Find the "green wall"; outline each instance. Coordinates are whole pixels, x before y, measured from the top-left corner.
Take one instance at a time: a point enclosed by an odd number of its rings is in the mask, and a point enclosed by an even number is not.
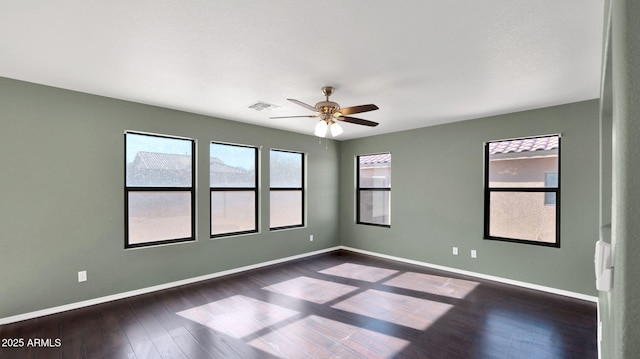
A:
[[[341,154],[341,239],[343,245],[399,257],[595,296],[593,260],[594,247],[599,231],[599,102],[595,100],[560,106],[449,124],[342,142]],[[549,134],[562,133],[561,164],[561,249],[504,242],[483,240],[483,145],[485,141]],[[356,225],[354,216],[355,155],[390,151],[392,155],[392,171],[391,228]],[[452,256],[452,246],[459,246],[460,256]],[[469,258],[471,249],[478,250],[478,259]]]
[[[0,277],[0,318],[148,287],[335,246],[339,244],[338,222],[339,142],[319,143],[315,137],[250,125],[0,78]],[[123,183],[124,179],[124,130],[131,130],[187,137],[197,139],[197,242],[124,251]],[[211,140],[261,146],[261,234],[209,240],[209,193],[208,189],[209,145]],[[269,168],[268,156],[270,147],[306,152],[308,156],[307,228],[269,232],[268,190]],[[78,283],[76,273],[87,269],[88,282]],[[314,234],[314,242],[309,241],[309,234]]]

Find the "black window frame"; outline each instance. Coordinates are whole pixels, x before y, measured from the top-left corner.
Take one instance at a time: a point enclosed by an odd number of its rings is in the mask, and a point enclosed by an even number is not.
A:
[[[380,187],[360,187],[360,157],[382,155],[389,155],[391,159],[391,153],[392,152],[379,152],[381,153],[364,154],[360,155],[356,155],[356,224],[366,225],[387,228],[391,228],[391,219],[389,219],[390,224],[384,224],[368,222],[361,221],[361,210],[360,206],[361,200],[361,192],[368,191],[382,191],[389,192],[389,199],[391,196],[391,184],[388,188]],[[391,212],[391,206],[388,211]],[[389,217],[391,214],[389,212]]]
[[[162,245],[196,241],[196,140],[194,139],[177,136],[130,131],[125,131],[124,136],[124,225],[125,229],[124,240],[124,245],[125,249],[141,248]],[[191,142],[191,187],[151,186],[127,186],[127,134],[153,137],[189,141]],[[140,243],[129,243],[129,194],[137,192],[190,192],[191,210],[190,212],[191,216],[191,236],[187,237]]]
[[[210,238],[217,238],[255,233],[259,233],[259,147],[248,145],[235,144],[213,141],[209,142],[211,144],[231,146],[254,149],[254,165],[255,170],[254,187],[213,187],[209,181],[210,196],[209,197],[209,203],[210,217],[213,205],[212,200],[212,194],[217,191],[222,192],[240,191],[245,192],[254,191],[254,229],[250,230],[213,234],[213,220],[210,218],[210,223],[209,230]]]
[[[306,156],[304,152],[271,148],[269,154],[270,161],[269,162],[271,166],[271,152],[281,152],[299,154],[301,158],[301,187],[273,187],[270,178],[269,191],[270,195],[272,191],[300,191],[301,195],[301,223],[299,224],[290,225],[274,227],[271,227],[271,222],[269,225],[269,230],[272,231],[282,230],[296,228],[300,228],[305,226],[305,208],[306,204],[305,181]],[[270,216],[271,214],[271,206],[270,208]],[[270,175],[271,177],[271,170]]]
[[[486,141],[484,146],[484,228],[483,239],[525,244],[549,247],[560,248],[561,230],[561,223],[560,219],[561,215],[561,164],[562,138],[561,134],[544,135],[509,139]],[[526,140],[547,137],[558,137],[557,160],[557,187],[489,187],[489,168],[490,160],[489,147],[491,143],[509,141]],[[492,192],[542,193],[545,193],[544,206],[555,206],[555,242],[545,242],[514,238],[494,236],[490,236],[490,211],[491,205],[490,200]],[[555,204],[547,204],[547,194],[555,193]]]

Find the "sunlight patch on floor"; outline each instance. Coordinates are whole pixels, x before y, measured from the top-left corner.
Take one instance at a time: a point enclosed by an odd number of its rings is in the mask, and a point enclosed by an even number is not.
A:
[[[344,263],[318,272],[320,273],[370,282],[376,282],[395,274],[399,271],[370,266],[351,263]]]
[[[383,283],[386,285],[444,296],[461,299],[465,297],[480,284],[477,282],[427,274],[422,273],[406,272]]]
[[[376,290],[367,290],[364,292],[356,295],[342,301],[332,306],[332,308],[338,309],[350,312],[408,327],[420,330],[424,330],[436,321],[453,307],[453,305],[392,293]]]
[[[298,358],[302,357],[327,358],[391,358],[401,352],[410,342],[402,339],[318,316],[311,315],[253,340],[249,344],[255,348],[281,358]]]
[[[241,295],[236,295],[231,297],[196,307],[176,313],[181,316],[207,327],[226,334],[236,338],[241,338],[288,319],[300,313],[299,312],[279,306]]]
[[[262,288],[262,289],[304,300],[320,304],[323,304],[359,289],[357,287],[326,281],[308,277],[302,276],[295,278]]]

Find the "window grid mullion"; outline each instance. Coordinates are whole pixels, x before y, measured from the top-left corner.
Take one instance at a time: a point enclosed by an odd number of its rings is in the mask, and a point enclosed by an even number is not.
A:
[[[210,187],[210,190],[213,191],[257,191],[257,189],[253,187]]]
[[[560,188],[556,187],[490,187],[486,190],[493,192],[558,192]]]
[[[151,192],[155,191],[160,192],[172,192],[181,191],[179,192],[193,191],[193,187],[126,187],[125,189],[128,191],[136,191],[143,192],[147,191]]]

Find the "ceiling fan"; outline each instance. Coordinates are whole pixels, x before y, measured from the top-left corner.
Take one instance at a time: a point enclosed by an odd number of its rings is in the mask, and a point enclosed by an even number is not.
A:
[[[317,124],[314,132],[317,137],[325,137],[330,130],[332,137],[335,137],[343,133],[343,130],[336,121],[340,121],[373,127],[377,126],[379,123],[349,116],[348,115],[371,111],[380,109],[376,105],[371,104],[342,108],[335,102],[329,101],[329,97],[333,94],[335,88],[328,86],[322,88],[322,91],[326,98],[326,101],[321,101],[312,106],[295,99],[287,99],[287,100],[306,108],[317,113],[313,115],[287,116],[277,117],[270,117],[270,119],[307,117],[308,118],[321,118]]]

